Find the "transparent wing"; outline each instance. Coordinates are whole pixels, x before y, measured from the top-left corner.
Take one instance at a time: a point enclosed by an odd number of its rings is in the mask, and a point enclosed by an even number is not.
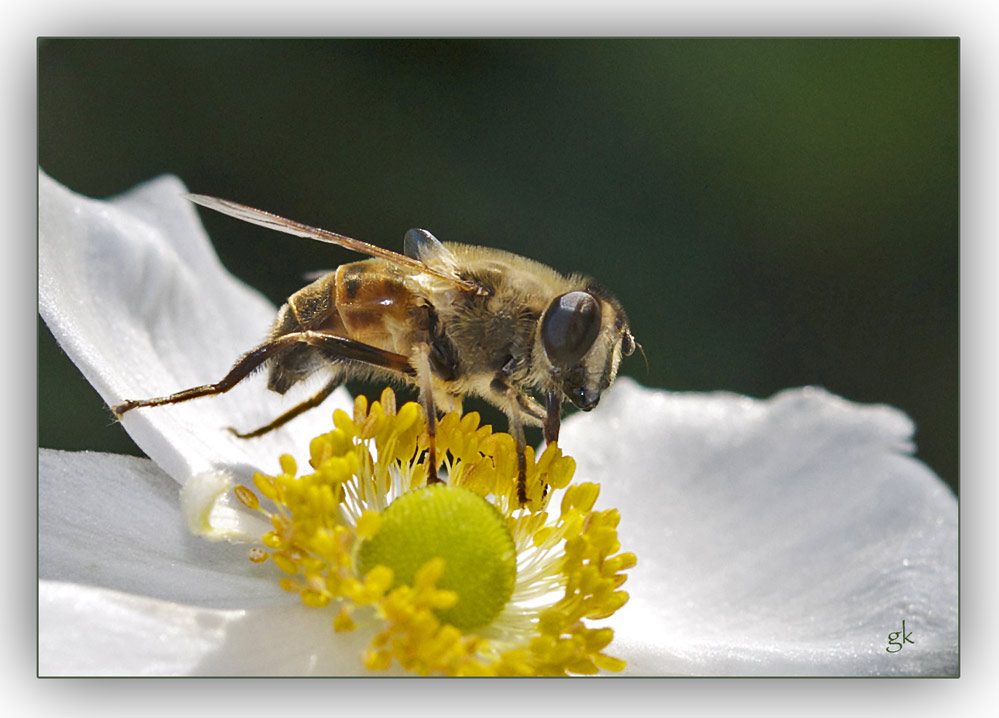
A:
[[[394,252],[350,237],[285,218],[278,215],[232,201],[199,194],[187,194],[186,198],[197,204],[250,223],[293,235],[330,243],[370,256],[383,259],[447,281],[469,292],[480,293],[481,289],[478,284],[459,278],[450,268],[432,266],[418,259]]]
[[[457,273],[457,261],[452,252],[443,245],[435,236],[425,229],[414,228],[407,231],[404,237],[404,255],[418,260],[429,267],[433,267],[454,275]]]

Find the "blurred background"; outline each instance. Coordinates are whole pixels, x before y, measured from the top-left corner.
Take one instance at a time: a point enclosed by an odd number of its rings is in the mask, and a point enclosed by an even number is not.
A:
[[[176,173],[193,191],[225,197],[400,251],[405,229],[425,226],[441,239],[493,246],[535,258],[562,270],[590,273],[619,296],[648,357],[627,360],[621,371],[647,385],[677,391],[729,390],[761,398],[795,385],[817,384],[854,401],[892,404],[915,419],[917,455],[958,491],[959,43],[957,39],[330,40],[41,40],[38,45],[38,155],[41,168],[72,190],[95,197],[111,196],[162,173]],[[39,321],[38,445],[141,454]],[[278,304],[304,284],[302,274],[358,258],[337,248],[299,240],[206,212],[201,215],[225,265]]]

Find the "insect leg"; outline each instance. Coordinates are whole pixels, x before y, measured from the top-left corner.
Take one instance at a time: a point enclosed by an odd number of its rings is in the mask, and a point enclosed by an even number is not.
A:
[[[546,391],[546,401],[544,425],[543,425],[546,444],[550,444],[556,442],[558,438],[560,429],[561,395],[553,390]]]
[[[523,392],[516,392],[517,403],[524,415],[535,421],[540,423],[546,421],[546,414],[545,410],[538,402],[528,395]]]
[[[126,412],[139,407],[148,407],[179,403],[204,396],[214,395],[227,392],[265,362],[297,343],[305,343],[325,349],[328,353],[344,359],[350,359],[410,375],[414,373],[407,357],[387,351],[343,337],[311,331],[289,333],[270,340],[243,355],[219,382],[192,388],[163,397],[139,400],[129,400],[111,408],[119,419]]]
[[[317,393],[281,415],[266,425],[249,432],[241,433],[232,427],[228,427],[229,431],[236,436],[243,439],[255,438],[278,428],[308,410],[319,406],[341,383],[339,377],[334,377]]]
[[[517,490],[519,503],[524,506],[528,500],[526,482],[526,443],[522,420],[520,414],[519,403],[514,397],[510,402],[510,407],[508,412],[509,418],[510,431],[516,443],[518,464]]]
[[[500,406],[504,406],[508,419],[510,433],[516,443],[518,466],[517,489],[519,502],[522,506],[528,502],[526,482],[526,458],[525,453],[526,443],[521,412],[533,418],[544,419],[541,408],[535,401],[531,400],[521,392],[511,387],[507,382],[508,374],[504,367],[493,379],[490,384],[490,388],[501,401]]]
[[[195,387],[162,397],[139,400],[129,400],[112,407],[112,410],[119,419],[127,412],[136,408],[173,404],[204,396],[224,393],[246,377],[262,364],[291,345],[302,340],[294,334],[288,334],[260,345],[243,355],[234,365],[223,379],[216,383]]]
[[[441,483],[441,479],[437,475],[436,436],[437,417],[433,395],[432,376],[429,355],[431,347],[421,343],[414,354],[414,361],[421,402],[425,410],[429,437],[428,442],[428,484]]]

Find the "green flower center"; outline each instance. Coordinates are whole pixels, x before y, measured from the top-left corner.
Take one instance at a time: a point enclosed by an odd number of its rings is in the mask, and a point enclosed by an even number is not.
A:
[[[440,620],[464,631],[489,624],[501,611],[512,595],[516,576],[516,551],[513,538],[503,517],[496,508],[474,492],[458,487],[439,484],[412,491],[399,497],[382,512],[380,526],[376,534],[360,545],[357,559],[360,576],[379,565],[391,568],[394,578],[393,587],[413,584],[417,571],[429,561],[440,556],[444,561],[444,571],[437,583],[436,588],[455,592],[459,598],[452,607],[436,610]]]
[[[254,474],[254,487],[277,511],[264,507],[254,491],[240,485],[233,490],[241,504],[263,515],[272,529],[261,535],[262,548],[251,551],[251,561],[271,560],[285,574],[280,587],[299,594],[304,606],[337,610],[331,626],[338,632],[355,630],[358,609],[364,626],[375,632],[361,660],[369,670],[382,670],[397,662],[403,669],[423,675],[570,675],[623,670],[624,662],[603,652],[614,637],[611,627],[588,627],[585,620],[608,618],[629,599],[620,588],[637,559],[632,553],[619,553],[617,510],[594,511],[599,487],[593,483],[570,484],[576,463],[551,443],[538,458],[529,446],[524,455],[529,502],[525,508],[518,495],[518,459],[515,439],[480,425],[478,414],[448,413],[437,426],[437,448],[446,465],[450,483],[426,487],[427,465],[419,463],[428,435],[417,403],[397,407],[394,393],[388,388],[371,407],[362,395],[355,400],[353,417],[338,409],[334,414],[334,429],[313,439],[309,444],[311,472],[300,476],[293,458],[282,455],[278,475]],[[558,511],[547,512],[553,492],[562,492]],[[190,514],[201,520],[203,509]]]

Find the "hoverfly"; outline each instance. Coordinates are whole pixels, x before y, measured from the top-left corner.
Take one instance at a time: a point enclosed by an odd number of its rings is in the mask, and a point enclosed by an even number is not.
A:
[[[135,408],[165,405],[226,392],[264,364],[268,370],[267,388],[283,395],[300,380],[325,369],[331,377],[318,392],[265,425],[237,436],[247,439],[267,433],[323,402],[345,379],[360,378],[401,381],[417,388],[428,422],[430,482],[435,481],[437,406],[457,408],[465,395],[478,395],[505,412],[519,453],[518,499],[526,504],[524,424],[541,425],[548,444],[558,439],[562,403],[566,399],[584,412],[593,409],[616,376],[622,356],[630,356],[637,346],[620,302],[589,278],[576,274],[565,276],[538,262],[497,249],[441,242],[424,229],[410,229],[404,236],[403,255],[234,202],[203,195],[187,195],[192,202],[239,219],[290,234],[332,243],[373,257],[340,266],[293,294],[279,310],[268,339],[239,358],[222,380],[157,398],[126,401],[112,408],[118,418]],[[543,406],[531,393],[543,395]]]

